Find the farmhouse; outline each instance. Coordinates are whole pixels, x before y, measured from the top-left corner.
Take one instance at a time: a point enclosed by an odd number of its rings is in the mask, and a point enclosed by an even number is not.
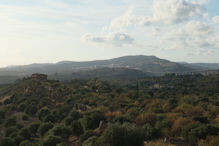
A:
[[[47,80],[47,75],[43,74],[35,73],[36,74],[32,74],[31,78],[35,80]]]

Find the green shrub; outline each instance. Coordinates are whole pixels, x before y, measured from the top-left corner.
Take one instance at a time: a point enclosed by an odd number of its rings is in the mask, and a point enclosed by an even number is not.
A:
[[[57,144],[62,142],[62,141],[61,137],[57,136],[54,136],[50,135],[44,139],[42,143],[42,146],[53,146],[57,145]]]
[[[50,122],[48,123],[42,123],[38,129],[39,134],[42,136],[44,136],[45,133],[49,130],[53,128],[53,124]]]
[[[53,135],[62,137],[64,139],[68,139],[71,134],[71,129],[63,125],[59,125],[55,127],[52,129],[52,131]]]
[[[82,146],[97,146],[97,142],[98,138],[97,136],[93,136],[87,139],[87,140],[83,142]]]
[[[19,145],[24,139],[25,141],[25,138],[19,135],[18,135],[14,137],[14,139],[16,143],[16,145]]]
[[[7,105],[12,103],[12,100],[10,99],[6,99],[3,104]]]
[[[150,125],[151,124],[145,124],[143,127],[144,134],[145,138],[145,140],[150,140],[154,139],[158,137],[158,130]]]
[[[83,135],[83,128],[80,122],[78,121],[73,121],[73,124],[72,122],[71,127],[73,135],[78,136],[79,137],[82,133]]]
[[[10,138],[2,138],[0,142],[0,146],[16,146],[16,143],[14,139]]]
[[[114,124],[109,126],[108,127],[104,133],[101,137],[101,142],[106,145],[111,146],[143,146],[144,144],[144,134],[142,130],[142,129],[139,128],[132,124],[130,124],[126,123],[122,125],[118,124]]]
[[[64,143],[60,143],[55,146],[69,146],[67,144],[63,142]]]
[[[36,134],[39,127],[40,127],[40,123],[36,122],[37,123],[32,123],[29,127],[30,132],[35,135]]]
[[[118,123],[122,124],[128,122],[132,122],[130,120],[123,116],[116,116],[113,120],[114,123],[120,122]]]
[[[2,111],[1,109],[0,114],[0,124],[3,123],[3,122],[5,118],[5,111]]]
[[[33,145],[29,140],[25,140],[23,141],[18,145],[21,146],[33,146]]]
[[[44,118],[44,122],[50,122],[55,123],[56,122],[56,118],[52,115],[48,115]]]
[[[16,128],[18,129],[22,129],[24,126],[21,124],[16,124]]]
[[[73,120],[77,120],[81,118],[82,116],[78,111],[74,110],[72,110],[69,115]]]
[[[80,141],[83,142],[89,138],[90,137],[95,136],[95,134],[92,130],[88,130],[84,132],[80,137]]]
[[[85,129],[94,129],[98,127],[100,122],[101,121],[103,120],[104,122],[105,118],[105,117],[103,113],[99,112],[94,112],[90,113],[84,116],[82,120],[83,124]]]
[[[67,105],[64,105],[60,107],[57,111],[57,116],[59,117],[57,117],[59,121],[62,121],[69,113],[71,109],[71,106]]]
[[[50,112],[48,108],[43,108],[39,110],[38,114],[38,118],[42,121],[44,120],[44,118],[50,114]]]
[[[19,131],[19,135],[27,139],[30,139],[31,135],[30,130],[29,132],[29,128],[23,128]]]
[[[18,111],[22,112],[26,109],[27,105],[24,103],[22,103],[18,105]]]
[[[66,126],[70,126],[74,120],[72,117],[68,116],[69,117],[66,117],[64,121]]]
[[[207,117],[200,116],[196,116],[195,118],[194,116],[194,120],[204,124],[210,123],[209,122],[208,120]]]
[[[7,127],[15,126],[16,124],[16,117],[12,117],[12,118],[7,119],[5,122],[4,126]]]
[[[22,117],[22,121],[23,120],[27,121],[29,118],[27,115],[23,115]]]

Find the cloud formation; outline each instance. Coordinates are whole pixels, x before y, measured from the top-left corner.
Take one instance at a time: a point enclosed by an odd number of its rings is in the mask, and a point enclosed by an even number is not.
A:
[[[106,44],[115,46],[120,47],[129,44],[139,44],[134,46],[146,49],[150,46],[156,50],[177,50],[189,52],[188,54],[205,55],[210,55],[216,49],[219,47],[219,38],[218,33],[219,27],[215,24],[219,23],[219,15],[212,18],[210,16],[206,11],[205,7],[207,0],[153,0],[153,8],[150,14],[138,13],[138,10],[133,7],[129,8],[124,14],[118,17],[114,18],[108,26],[105,26],[101,34],[105,34],[100,36],[89,35],[85,37],[87,42],[91,42],[97,44]],[[124,32],[125,36],[124,39],[118,39],[121,31]]]
[[[139,26],[150,25],[152,21],[152,18],[149,16],[142,16],[144,15],[139,16],[135,15],[133,11],[134,11],[133,9],[129,9],[126,13],[119,17],[114,19],[111,23],[109,27],[111,29],[115,28],[119,28],[133,26]]]
[[[147,26],[153,23],[157,23],[172,24],[183,22],[190,20],[193,16],[198,16],[206,18],[208,17],[208,13],[201,14],[204,7],[203,5],[206,1],[200,1],[196,2],[187,0],[154,0],[153,5],[153,14],[152,16],[142,15],[135,15],[134,13],[134,9],[132,8],[130,9],[121,16],[118,17],[112,20],[112,21],[109,28],[111,29],[114,28],[118,28],[132,26]]]
[[[198,2],[193,2],[186,0],[154,0],[154,4],[153,8],[154,12],[154,21],[157,21],[162,22],[168,24],[178,23],[183,22],[188,20],[192,17],[196,15],[201,15],[201,13],[203,8],[202,3]]]
[[[188,34],[195,37],[204,37],[210,34],[211,32],[212,34],[212,29],[210,25],[204,22],[196,21],[193,20],[193,21],[188,22],[185,27],[185,29],[187,33]]]
[[[94,44],[111,45],[118,47],[124,46],[125,45],[129,45],[134,43],[134,39],[130,36],[128,34],[124,33],[116,32],[118,33],[110,33],[106,35],[99,36],[95,36],[91,34],[86,35],[82,37],[82,40],[88,42],[94,43]]]
[[[216,16],[212,18],[212,21],[215,23],[219,23],[219,16]]]
[[[181,50],[189,49],[190,51],[194,50],[198,50],[199,54],[204,51],[205,52],[213,52],[209,50],[211,50],[217,47],[218,47],[217,39],[217,35],[215,35],[214,31],[213,26],[209,24],[204,22],[196,21],[192,20],[187,23],[179,28],[169,29],[164,30],[160,31],[156,31],[156,34],[157,40],[160,40],[160,45],[164,45],[166,47],[163,49],[176,49],[174,50],[183,49]],[[205,51],[208,50],[210,51]]]

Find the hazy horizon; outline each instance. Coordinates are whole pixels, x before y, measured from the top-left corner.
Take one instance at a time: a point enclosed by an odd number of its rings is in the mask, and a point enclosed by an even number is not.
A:
[[[6,0],[0,0],[0,67],[16,65],[24,65],[36,63],[54,63],[62,61],[83,61],[102,60],[115,58],[123,56],[138,55],[155,56],[164,59],[176,62],[201,63],[219,63],[219,1],[215,0],[140,0],[136,1],[132,0],[91,0],[87,1],[79,0]]]
[[[97,61],[106,60],[113,59],[121,57],[126,57],[124,56],[117,56],[119,57],[107,58],[103,59],[99,59],[83,60],[62,60],[55,62],[36,62],[24,64],[14,64],[0,67],[0,68],[11,67],[18,66],[22,66],[36,64],[56,64],[56,63],[68,61],[73,62],[82,62]],[[170,61],[178,63],[219,63],[219,62],[189,62],[185,61],[181,60],[183,61],[179,61],[169,60],[164,58],[160,58],[160,59],[164,59]],[[152,55],[142,55],[145,56],[153,56],[157,57],[158,56]],[[140,54],[138,55],[126,55],[129,56],[140,56]]]

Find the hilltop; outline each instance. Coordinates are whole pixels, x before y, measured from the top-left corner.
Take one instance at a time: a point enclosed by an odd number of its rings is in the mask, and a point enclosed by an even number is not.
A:
[[[119,77],[123,77],[127,79],[134,79],[143,77],[148,76],[154,76],[163,75],[167,73],[178,73],[182,74],[195,73],[202,71],[214,70],[219,69],[219,64],[199,64],[179,63],[170,61],[153,56],[148,56],[138,55],[136,56],[127,56],[106,60],[86,61],[82,62],[64,61],[53,64],[46,63],[44,64],[35,64],[20,66],[15,66],[3,68],[0,69],[0,84],[6,83],[10,83],[14,81],[19,78],[22,78],[26,76],[29,76],[34,73],[39,73],[48,74],[50,79],[66,80],[70,80],[76,78],[90,78],[99,77],[103,79],[116,79]]]

